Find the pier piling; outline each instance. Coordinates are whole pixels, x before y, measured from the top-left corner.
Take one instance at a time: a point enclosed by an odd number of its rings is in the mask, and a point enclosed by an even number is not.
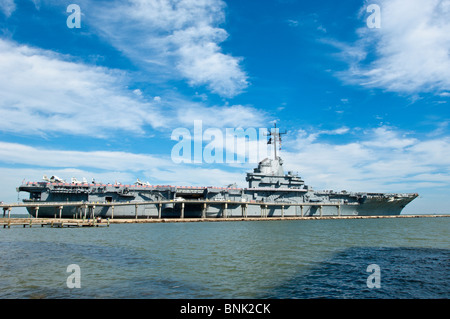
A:
[[[206,218],[207,205],[205,201],[203,204],[202,214],[202,218]]]
[[[181,204],[181,217],[183,220],[184,216],[184,212],[185,204],[183,201]]]

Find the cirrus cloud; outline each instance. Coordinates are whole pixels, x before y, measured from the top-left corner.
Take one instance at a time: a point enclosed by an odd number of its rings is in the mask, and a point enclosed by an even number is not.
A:
[[[332,40],[324,40],[342,50],[340,55],[349,65],[348,69],[337,73],[338,77],[349,83],[372,88],[380,88],[388,91],[407,94],[413,94],[427,92],[437,94],[450,89],[450,19],[450,0],[377,0],[381,10],[381,28],[370,29],[365,25],[357,30],[358,40],[352,44],[347,44]],[[374,1],[366,1],[360,12],[361,18],[365,20],[365,8]]]
[[[114,131],[126,131],[142,134],[144,125],[155,127],[163,127],[166,120],[155,105],[140,98],[128,91],[127,86],[128,82],[126,73],[121,71],[79,63],[72,62],[68,57],[50,51],[19,44],[6,40],[0,39],[0,106],[0,116],[3,120],[1,130],[12,132],[25,132],[42,135],[57,133],[103,137],[108,135]]]
[[[226,4],[220,0],[207,0],[197,1],[193,0],[167,1],[155,0],[145,1],[141,0],[119,1],[104,3],[98,3],[85,0],[85,5],[90,8],[91,16],[87,18],[88,22],[94,26],[105,39],[135,62],[152,71],[160,73],[161,77],[186,79],[191,86],[205,86],[212,92],[225,97],[232,97],[242,92],[248,85],[248,77],[241,67],[242,59],[223,52],[219,44],[226,40],[228,35],[225,29],[218,26],[225,21],[224,9]]]

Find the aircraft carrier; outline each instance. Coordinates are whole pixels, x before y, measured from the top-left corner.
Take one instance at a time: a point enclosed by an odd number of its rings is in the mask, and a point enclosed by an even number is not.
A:
[[[48,179],[45,175],[42,182],[24,182],[17,188],[17,192],[28,192],[30,197],[22,202],[40,205],[38,210],[31,204],[26,208],[33,217],[87,218],[195,218],[240,217],[339,216],[376,216],[399,215],[404,207],[419,195],[415,193],[380,193],[333,191],[317,191],[308,186],[298,175],[291,172],[284,173],[283,161],[277,154],[277,143],[281,143],[281,133],[274,126],[276,130],[268,131],[269,144],[274,144],[274,156],[261,161],[253,171],[247,173],[246,179],[249,187],[241,188],[231,185],[225,187],[197,186],[152,185],[139,181],[131,185],[97,183],[77,180],[75,178],[69,183],[55,176]],[[59,204],[46,206],[45,202]]]

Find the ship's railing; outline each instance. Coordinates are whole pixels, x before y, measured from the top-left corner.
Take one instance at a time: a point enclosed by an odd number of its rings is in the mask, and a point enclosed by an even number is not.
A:
[[[282,206],[280,205],[289,206],[339,206],[344,204],[337,202],[332,203],[312,202],[270,202],[258,201],[254,200],[246,201],[224,200],[203,200],[197,199],[195,200],[173,200],[151,201],[146,201],[108,202],[95,202],[75,201],[53,202],[29,201],[22,203],[1,203],[0,208],[17,207],[53,207],[66,206],[70,207],[79,206],[90,206],[94,205],[99,206],[125,206],[159,204],[176,203],[199,204],[203,203],[216,204],[225,204],[223,203],[242,205],[242,204],[255,205]]]

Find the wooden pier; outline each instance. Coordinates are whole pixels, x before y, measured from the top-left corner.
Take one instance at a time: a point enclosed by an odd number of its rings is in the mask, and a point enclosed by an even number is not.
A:
[[[406,218],[429,217],[450,217],[450,215],[383,215],[375,216],[341,215],[341,203],[294,203],[282,202],[276,203],[254,202],[226,201],[191,200],[178,201],[164,200],[165,201],[119,202],[31,202],[5,204],[1,203],[0,207],[3,211],[3,219],[0,215],[0,227],[9,228],[13,226],[32,227],[49,227],[58,228],[81,227],[106,227],[113,223],[117,224],[130,223],[153,223],[176,222],[200,222],[233,221],[294,220],[337,219],[359,219],[382,218]],[[180,204],[181,212],[179,217],[161,218],[161,206],[167,203]],[[114,218],[114,206],[134,206],[135,214],[134,218]],[[34,209],[36,217],[20,218],[11,218],[11,209],[22,207]],[[137,216],[138,205],[150,205],[158,206],[158,216]],[[202,209],[201,217],[187,218],[183,215],[185,206],[190,204],[201,205]],[[55,207],[55,218],[39,218],[39,211],[40,207]],[[111,207],[111,217],[105,217],[99,222],[99,216],[94,215],[95,207]],[[205,213],[208,205],[221,205],[221,215],[216,217],[206,217]],[[64,207],[76,207],[79,213],[70,218],[62,218],[62,211]],[[260,216],[247,216],[247,209],[249,205],[256,205],[260,207]],[[241,207],[241,216],[232,216],[228,214],[228,210],[231,205],[237,205]],[[300,214],[285,216],[285,207],[299,206]],[[322,208],[326,206],[335,207],[335,213],[331,215],[322,215]],[[304,207],[316,207],[317,215],[304,215]],[[269,207],[276,207],[280,209],[280,214],[275,216],[268,216]]]
[[[42,218],[44,219],[36,218],[0,218],[0,227],[6,228],[10,228],[14,226],[22,226],[23,228],[30,227],[42,227],[59,228],[82,227],[109,227],[110,224],[108,220],[100,222],[94,221],[79,220],[69,219],[54,219]]]
[[[85,227],[108,227],[112,224],[131,224],[154,223],[207,222],[217,222],[250,221],[278,221],[301,220],[332,220],[355,219],[373,219],[406,218],[427,218],[450,217],[450,214],[442,215],[436,215],[425,214],[421,215],[408,215],[386,216],[330,216],[284,217],[231,217],[226,219],[220,218],[177,218],[145,219],[107,219],[100,222],[94,221],[88,221],[80,219],[27,218],[0,218],[0,228],[8,228],[22,226],[23,228],[42,227],[58,228]]]

